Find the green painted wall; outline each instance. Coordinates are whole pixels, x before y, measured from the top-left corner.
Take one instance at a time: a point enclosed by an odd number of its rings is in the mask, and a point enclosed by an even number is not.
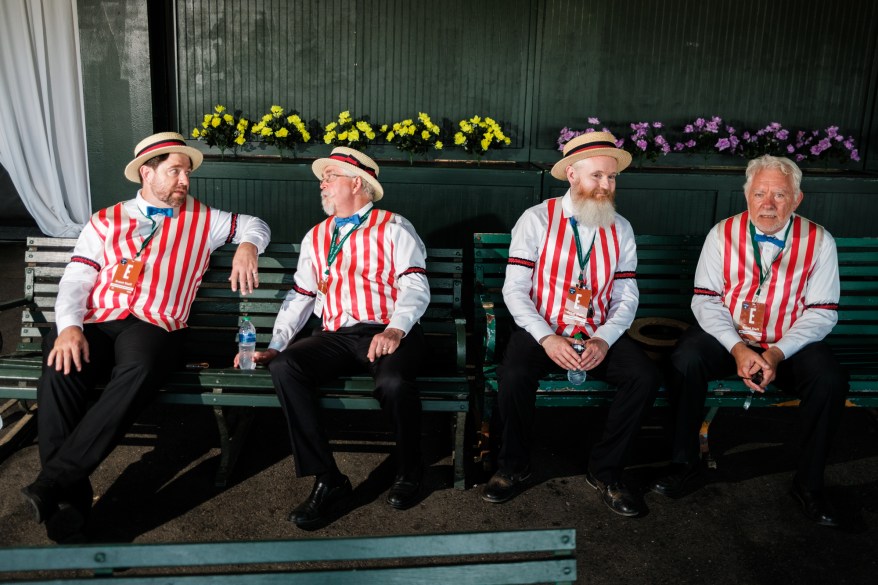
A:
[[[121,176],[135,143],[149,133],[174,127],[186,134],[218,102],[258,116],[275,102],[325,123],[344,109],[390,122],[425,111],[448,127],[464,116],[486,112],[505,124],[513,137],[512,147],[487,157],[521,162],[516,171],[485,165],[476,171],[440,165],[405,168],[384,161],[405,158],[392,147],[374,148],[388,186],[386,205],[411,218],[430,245],[467,244],[469,231],[508,230],[523,209],[564,187],[539,171],[559,157],[554,144],[561,126],[581,127],[591,115],[607,122],[657,120],[678,124],[713,113],[757,127],[774,120],[819,129],[833,123],[857,137],[864,160],[852,169],[869,172],[844,178],[806,172],[804,211],[839,235],[873,235],[878,154],[878,2],[828,3],[816,0],[632,0],[610,4],[578,0],[534,0],[415,2],[403,0],[308,1],[78,0],[93,207],[98,208],[130,195],[135,187]],[[279,240],[297,240],[321,215],[308,165],[278,161],[259,149],[237,163],[210,159],[196,175],[193,192],[213,205],[255,213],[270,221]],[[641,233],[703,233],[718,217],[739,211],[742,171],[664,169],[627,171],[620,179],[619,207]],[[660,165],[686,167],[727,162],[668,156]],[[329,148],[316,144],[303,153],[307,158],[325,154]],[[462,152],[447,148],[442,158],[465,158]]]

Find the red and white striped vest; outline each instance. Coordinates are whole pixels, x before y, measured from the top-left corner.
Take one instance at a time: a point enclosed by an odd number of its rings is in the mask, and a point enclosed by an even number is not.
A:
[[[569,219],[564,216],[560,198],[547,200],[548,222],[546,235],[533,271],[533,284],[531,295],[537,310],[555,330],[558,335],[572,336],[576,331],[582,330],[589,338],[607,318],[620,247],[615,223],[609,228],[598,228],[590,258],[586,267],[587,275],[586,282],[591,290],[594,316],[578,329],[575,324],[565,322],[563,314],[564,303],[570,288],[577,283],[580,272],[575,241]],[[582,241],[584,247],[591,243]]]
[[[161,225],[140,256],[144,264],[137,286],[131,294],[122,294],[108,289],[120,259],[133,259],[145,239],[136,232],[137,222],[121,203],[97,212],[90,221],[104,241],[103,265],[88,301],[84,322],[89,323],[124,319],[130,314],[142,320],[172,331],[186,327],[191,305],[208,265],[211,251],[209,243],[210,209],[192,197],[188,197],[175,218],[164,218]]]
[[[393,246],[390,236],[390,225],[395,214],[373,207],[368,217],[348,238],[329,270],[328,285],[321,315],[325,331],[336,331],[341,327],[346,313],[359,322],[390,323],[399,290],[395,285],[399,272],[393,261]],[[324,279],[334,227],[331,216],[314,227],[309,235],[313,249],[315,275],[318,281]]]
[[[720,222],[719,232],[723,238],[722,249],[723,276],[724,288],[722,292],[723,303],[729,310],[736,324],[740,315],[742,302],[765,302],[762,337],[757,342],[763,347],[778,341],[804,311],[806,283],[816,261],[824,232],[823,227],[794,214],[785,247],[771,266],[771,273],[765,280],[758,300],[754,298],[760,281],[759,264],[755,257],[749,229],[749,215],[747,211]],[[766,259],[762,259],[763,270],[767,270]]]

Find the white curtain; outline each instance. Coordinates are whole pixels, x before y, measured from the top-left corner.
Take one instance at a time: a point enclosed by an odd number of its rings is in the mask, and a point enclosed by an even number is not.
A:
[[[1,0],[0,5],[0,162],[9,174],[27,209],[44,234],[61,237],[75,237],[90,215],[90,203],[76,0]]]

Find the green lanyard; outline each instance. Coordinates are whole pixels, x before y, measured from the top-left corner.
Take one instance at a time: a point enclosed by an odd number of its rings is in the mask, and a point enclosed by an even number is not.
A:
[[[583,254],[581,241],[578,232],[576,219],[570,216],[569,220],[573,231],[577,253],[580,269],[580,277],[579,281],[581,285],[585,286],[585,269],[593,249],[597,231],[595,231],[590,247],[583,258]]]
[[[144,240],[139,250],[134,258],[138,258],[149,243],[153,238],[156,233],[161,226],[158,226],[155,221],[151,216],[144,214],[144,215],[152,224],[152,228],[150,233]]]
[[[327,261],[327,265],[323,275],[328,277],[330,273],[330,267],[336,259],[348,237],[367,219],[374,207],[371,207],[363,216],[360,221],[360,224],[354,227],[339,240],[340,229],[337,225],[334,229]]]
[[[761,289],[765,281],[772,271],[771,267],[773,263],[778,261],[783,252],[783,247],[779,252],[772,263],[769,263],[767,270],[763,271],[760,248],[755,238],[756,236],[754,225],[751,221],[749,224],[749,230],[754,253],[760,273],[759,286],[756,292],[755,298],[760,297]],[[783,242],[785,243],[793,222],[790,220],[784,235]]]

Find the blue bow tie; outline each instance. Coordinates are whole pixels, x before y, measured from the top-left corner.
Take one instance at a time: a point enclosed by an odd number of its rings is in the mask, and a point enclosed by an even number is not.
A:
[[[758,243],[764,242],[773,244],[778,247],[783,248],[784,246],[784,241],[772,236],[760,234],[754,234],[754,241]]]
[[[173,217],[174,212],[173,208],[160,208],[151,206],[147,206],[147,215],[150,216],[158,214],[159,215],[163,215],[169,218]]]
[[[360,216],[356,214],[352,215],[352,216],[345,218],[336,217],[335,220],[336,227],[340,228],[345,225],[350,224],[356,228],[360,223]]]

